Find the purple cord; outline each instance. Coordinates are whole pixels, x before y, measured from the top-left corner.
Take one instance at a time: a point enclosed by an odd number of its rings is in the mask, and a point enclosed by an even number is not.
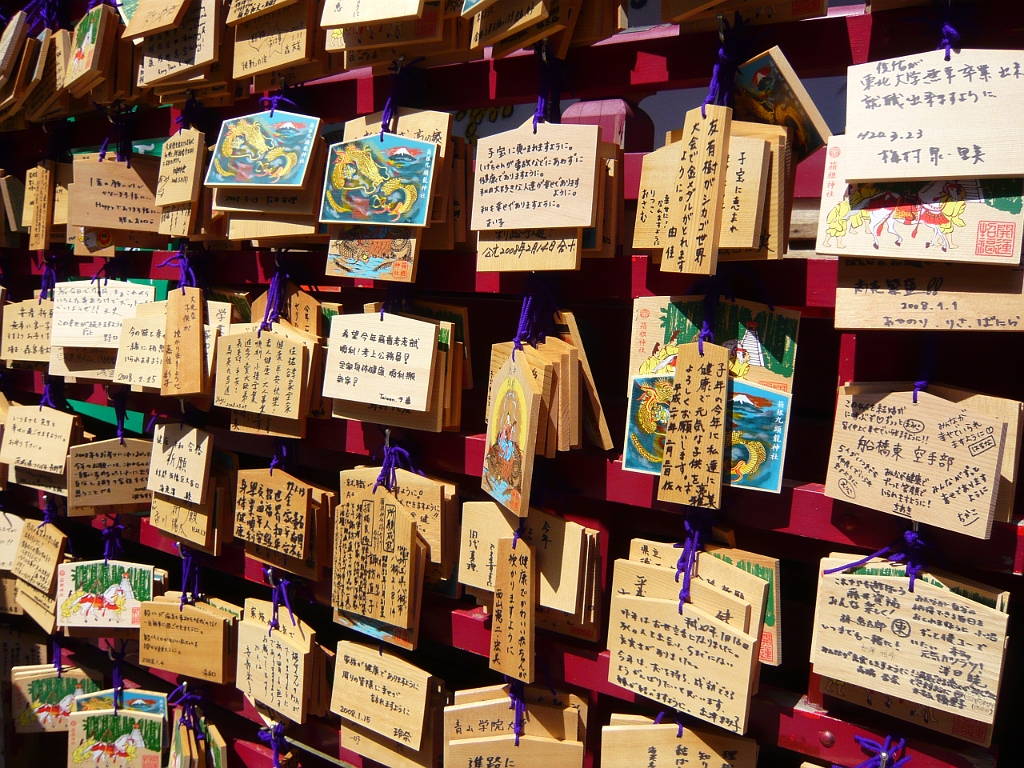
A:
[[[59,30],[58,6],[60,0],[31,0],[23,9],[26,15],[26,28],[28,36],[35,36],[44,29],[50,29],[53,33]],[[2,18],[3,23],[6,27],[7,18]]]
[[[134,124],[130,116],[134,114],[134,107],[129,107],[118,100],[108,108],[94,103],[95,108],[110,121],[111,127],[100,148],[99,155],[99,161],[104,162],[111,141],[116,142],[116,159],[120,162],[125,162],[130,169],[133,144],[132,139]]]
[[[944,61],[949,62],[951,58],[951,51],[955,49],[959,51],[961,38],[959,32],[948,22],[944,23],[941,31],[942,39],[937,49],[945,49]]]
[[[741,14],[737,11],[732,25],[721,16],[720,21],[720,44],[714,66],[708,94],[701,106],[702,116],[706,118],[706,105],[731,106],[733,99],[733,86],[739,61],[738,48],[739,34],[743,28],[744,24]]]
[[[424,473],[413,465],[410,455],[405,449],[398,446],[385,445],[381,470],[373,488],[373,494],[381,484],[390,492],[394,492],[397,481],[397,469],[402,469],[422,476]]]
[[[55,383],[55,379],[47,375],[45,381],[39,407],[41,411],[45,406],[53,409],[57,409],[57,405],[54,398],[54,389],[59,389],[60,385]]]
[[[41,290],[39,298],[39,304],[45,299],[54,300],[54,290],[58,279],[56,267],[57,254],[48,254],[44,259],[43,271],[41,278]]]
[[[918,396],[919,392],[927,390],[928,386],[928,381],[923,380],[921,381],[914,382],[913,395],[913,403],[916,404],[918,403]]]
[[[887,736],[883,744],[879,744],[870,738],[854,735],[854,739],[864,751],[873,753],[871,757],[854,768],[900,768],[912,761],[912,756],[905,754],[905,739],[901,739],[894,746],[892,736]],[[895,759],[902,752],[904,753],[902,757]],[[833,764],[833,768],[842,768],[834,764]]]
[[[828,575],[857,569],[864,566],[874,559],[884,557],[892,564],[903,564],[910,581],[909,590],[913,594],[915,581],[925,569],[925,552],[929,545],[924,542],[916,531],[908,530],[903,533],[902,539],[862,559],[846,565],[825,570],[824,574]]]
[[[275,468],[280,468],[284,471],[285,463],[290,464],[291,460],[289,456],[289,445],[288,441],[282,438],[276,438],[274,444],[274,452],[269,467],[271,477]]]
[[[535,279],[528,279],[524,296],[516,335],[513,341],[513,360],[516,351],[523,351],[523,341],[535,347],[544,341],[547,335],[553,333],[555,329],[554,317],[555,305],[550,292],[544,284]]]
[[[682,738],[684,727],[681,719],[677,714],[673,718],[678,727],[677,738]],[[660,725],[668,713],[667,711],[661,711],[655,718],[654,724]]]
[[[704,315],[701,329],[698,336],[698,351],[700,356],[704,357],[704,341],[714,343],[714,334],[713,329],[716,323],[716,312],[719,299],[717,293],[705,295],[703,302]]]
[[[199,568],[196,559],[189,549],[178,542],[177,547],[182,559],[182,594],[180,600],[180,611],[187,604],[194,605],[197,598],[201,593],[200,589]]]
[[[101,537],[104,547],[104,564],[107,564],[109,560],[119,560],[123,555],[123,546],[122,533],[125,527],[121,522],[121,515],[119,514],[114,516],[114,521],[111,525],[108,518],[105,526],[101,532]]]
[[[51,493],[45,497],[42,522],[36,528],[42,528],[47,525],[55,524],[59,516],[59,511]]]
[[[525,534],[526,518],[520,518],[518,527],[513,534],[512,543],[512,549],[515,550],[518,542]]]
[[[187,682],[175,688],[168,696],[167,702],[168,706],[181,706],[181,716],[178,722],[185,725],[193,734],[198,742],[204,738],[201,727],[202,719],[197,709],[203,704],[203,694],[198,691],[188,692]]]
[[[425,58],[419,57],[404,65],[400,60],[395,62],[391,66],[393,74],[392,90],[387,99],[382,113],[380,138],[383,142],[385,133],[394,133],[400,102],[404,100],[410,83],[408,72]]]
[[[526,711],[525,692],[525,686],[523,681],[513,679],[506,675],[505,678],[509,686],[510,708],[514,710],[514,716],[513,727],[515,738],[515,746],[518,747],[520,743],[520,737],[523,735]]]
[[[125,423],[127,412],[127,400],[129,388],[126,386],[108,397],[112,402],[115,415],[116,432],[116,436],[119,441],[120,445],[125,446]]]
[[[278,320],[282,313],[289,277],[288,273],[282,274],[281,269],[276,269],[268,289],[264,317],[259,327],[258,335],[265,331],[271,331],[274,322]]]
[[[127,640],[122,640],[120,650],[115,652],[112,646],[108,647],[108,651],[113,662],[112,673],[113,705],[114,714],[117,714],[119,706],[123,706],[121,702],[123,698],[123,666],[127,653]]]
[[[296,108],[295,102],[285,96],[283,90],[281,94],[267,95],[263,96],[260,100],[261,106],[265,109],[269,109],[269,117],[273,117],[275,111],[279,108],[281,103],[286,103]]]
[[[271,727],[263,728],[258,732],[258,736],[261,741],[269,745],[272,751],[273,764],[274,768],[281,768],[280,755],[288,750],[288,743],[284,736],[284,730],[285,728],[283,723],[278,723]]]
[[[186,287],[198,287],[196,276],[188,255],[188,241],[184,239],[178,250],[173,256],[169,257],[157,265],[157,268],[178,266],[179,270],[178,284],[184,295]]]
[[[275,578],[275,573],[273,567],[263,566],[264,577],[272,584],[272,616],[269,626],[268,635],[272,635],[273,629],[281,629],[278,617],[280,604],[283,602],[288,611],[293,627],[298,625],[291,606],[288,591],[291,586],[289,578]]]
[[[679,583],[681,574],[683,578],[679,595],[679,613],[682,614],[684,604],[690,600],[690,591],[693,569],[697,560],[697,554],[701,551],[702,547],[699,528],[695,525],[691,526],[690,520],[685,520],[687,535],[683,542],[673,546],[682,550],[676,566],[675,581]]]
[[[56,633],[51,636],[51,650],[53,658],[53,666],[55,667],[58,679],[62,677],[62,643],[59,634]]]
[[[194,128],[202,118],[204,109],[201,103],[196,99],[194,95],[190,95],[187,99],[180,111],[178,116],[175,120],[178,132],[186,128]]]

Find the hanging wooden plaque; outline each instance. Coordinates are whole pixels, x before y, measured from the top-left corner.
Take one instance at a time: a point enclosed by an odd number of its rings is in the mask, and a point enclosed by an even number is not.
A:
[[[714,509],[721,508],[721,494],[725,465],[727,422],[726,404],[729,398],[729,349],[710,343],[703,343],[703,357],[698,344],[690,343],[678,347],[672,395],[669,401],[669,414],[666,432],[663,467],[658,488],[658,500]]]
[[[149,503],[153,493],[147,489],[149,470],[153,444],[148,440],[125,438],[123,446],[118,438],[74,446],[70,449],[68,461],[68,514],[73,517],[75,508],[92,508],[124,504]]]
[[[511,131],[480,139],[477,148],[477,164],[472,203],[471,227],[475,230],[534,229],[541,227],[592,227],[596,220],[596,186],[599,131],[598,126],[539,123],[535,134],[531,120]]]
[[[79,426],[78,416],[42,406],[10,406],[0,448],[0,463],[56,474],[64,474],[69,446]]]
[[[958,179],[1024,176],[1024,146],[1016,138],[1020,125],[1019,116],[1012,106],[1024,100],[1024,71],[1019,50],[962,49],[951,63],[945,62],[943,49],[851,66],[848,71],[846,145],[848,182],[873,182],[889,180]]]
[[[535,636],[534,619],[537,591],[535,548],[527,543],[509,538],[500,538],[498,542],[490,648],[490,669],[527,683],[532,683],[534,678],[534,648]]]
[[[918,392],[915,404],[913,392],[859,392],[855,386],[840,388],[825,490],[827,496],[985,540],[990,536],[999,485],[1001,459],[1006,443],[1007,425],[925,392]]]
[[[213,447],[213,438],[211,434],[184,424],[157,424],[154,429],[153,450],[147,487],[151,491],[188,502],[200,504],[206,500],[210,485],[209,481]]]
[[[307,365],[307,348],[301,343],[269,331],[227,335],[217,339],[217,373],[215,379],[214,403],[218,406],[291,419],[304,419],[308,402],[304,397]]]
[[[328,29],[378,23],[387,23],[418,19],[424,14],[424,0],[377,0],[371,4],[361,0],[331,0],[325,4],[319,27]]]

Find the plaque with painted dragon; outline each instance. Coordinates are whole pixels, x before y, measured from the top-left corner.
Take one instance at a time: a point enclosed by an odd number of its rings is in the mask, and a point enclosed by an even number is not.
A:
[[[429,221],[431,193],[436,149],[436,144],[391,134],[382,134],[334,144],[330,146],[320,218],[320,222],[405,227],[425,227]]]
[[[303,188],[315,149],[320,123],[319,118],[275,110],[225,120],[222,124],[205,182],[208,187],[250,187]]]

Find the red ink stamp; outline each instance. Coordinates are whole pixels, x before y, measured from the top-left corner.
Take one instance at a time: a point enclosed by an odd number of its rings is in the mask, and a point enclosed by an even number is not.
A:
[[[774,661],[774,647],[772,639],[772,634],[767,630],[763,630],[762,633],[759,654],[759,661],[767,663]]]
[[[1016,233],[1016,222],[1004,222],[982,221],[978,223],[976,246],[976,255],[983,256],[993,256],[1012,257]]]
[[[392,267],[392,275],[397,279],[406,279],[409,274],[409,262],[405,261],[396,261]]]

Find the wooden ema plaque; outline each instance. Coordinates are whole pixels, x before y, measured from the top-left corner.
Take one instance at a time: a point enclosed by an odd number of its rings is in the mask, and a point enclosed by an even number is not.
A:
[[[75,180],[69,202],[68,225],[98,229],[122,230],[157,233],[159,228],[160,212],[155,203],[155,195],[159,174],[159,159],[135,154],[130,167],[124,162],[117,161],[115,153],[109,153],[101,163],[97,154],[76,155],[74,163]]]
[[[311,487],[279,469],[277,471],[256,469],[239,471],[235,496],[234,537],[300,560],[305,559],[309,552],[309,531],[312,497]]]
[[[165,353],[164,333],[166,324],[165,316],[160,315],[151,317],[124,318],[114,372],[114,382],[132,387],[133,391],[142,389],[159,390],[161,386]]]
[[[31,406],[11,406],[8,411],[6,424],[0,446],[0,463],[22,468],[55,474],[64,474],[68,450],[79,423],[77,416],[47,407]]]
[[[853,66],[848,69],[847,114],[847,182],[869,182],[889,180],[958,179],[1024,176],[1024,146],[1016,139],[1020,128],[1020,114],[1011,107],[1024,99],[1024,73],[1020,51],[963,49],[947,64],[943,49]]]
[[[523,682],[532,683],[534,679],[535,638],[534,621],[537,588],[535,548],[523,541],[516,541],[513,548],[513,538],[500,538],[498,542],[490,648],[490,668]]]
[[[157,424],[154,429],[153,449],[147,488],[153,492],[191,503],[200,504],[206,500],[210,485],[209,481],[214,437],[209,433],[183,424]]]
[[[925,392],[918,393],[916,405],[912,392],[860,392],[856,385],[840,389],[825,491],[829,497],[847,501],[911,520],[983,539],[990,537],[999,485],[1001,460],[1006,440],[1007,425]]]
[[[669,223],[668,241],[663,251],[661,271],[696,274],[716,274],[718,253],[727,179],[727,165],[729,154],[729,139],[732,109],[707,104],[704,115],[700,107],[687,113],[683,131],[680,176],[682,183],[678,192],[680,207],[680,219]],[[676,235],[672,236],[673,227]]]
[[[1024,328],[1024,268],[903,260],[841,258],[836,296],[835,328],[843,329],[956,330],[1014,331]]]
[[[24,525],[11,572],[25,583],[45,594],[51,594],[55,586],[57,567],[63,559],[67,538],[55,525],[49,524],[41,525],[33,520]]]
[[[17,515],[7,513],[0,516],[0,571],[10,571],[13,567],[25,520]]]
[[[55,163],[51,161],[44,161],[36,166],[34,193],[34,201],[32,207],[32,217],[30,228],[29,250],[43,250],[49,247],[50,234],[53,223],[53,209],[55,190]]]
[[[138,77],[140,86],[145,87],[175,81],[194,75],[202,76],[209,70],[209,66],[217,61],[220,51],[220,3],[216,0],[190,0],[186,4],[187,9],[181,21],[172,29],[146,38],[141,44],[142,58]]]
[[[181,130],[163,144],[155,197],[155,205],[160,207],[179,204],[191,203],[198,197],[202,181],[202,168],[206,150],[205,134],[197,130],[190,128]]]
[[[400,501],[382,486],[373,492],[374,481],[364,474],[350,476],[343,471],[341,482],[341,499],[336,513],[333,575],[332,584],[332,604],[338,609],[407,629],[412,626],[414,604],[409,592],[420,587],[414,580],[416,566],[413,546],[417,536],[415,523]]]
[[[455,765],[476,765],[477,760],[486,765],[486,759],[493,759],[495,765],[508,766],[514,765],[535,766],[579,766],[583,765],[584,745],[579,741],[561,741],[535,736],[521,736],[517,747],[515,735],[503,735],[455,741],[449,745],[448,753],[451,763]]]
[[[821,561],[811,654],[815,672],[948,713],[993,724],[1006,649],[1007,613],[999,609],[1002,598],[987,587],[936,573],[920,574],[911,593],[904,567],[877,560],[852,572],[823,573],[858,559],[858,555],[838,555]]]
[[[488,421],[487,442],[482,478],[482,488],[506,508],[521,517],[528,515],[534,459],[537,449],[537,438],[541,396],[539,390],[535,389],[531,376],[526,370],[525,353],[519,353],[520,357],[510,355],[493,377]]]
[[[214,389],[214,404],[221,407],[290,419],[305,418],[307,402],[304,397],[308,351],[303,343],[270,331],[253,331],[241,334],[230,334],[217,339],[217,370]]]
[[[742,734],[747,728],[752,683],[756,668],[759,641],[754,637],[738,631],[690,603],[684,605],[680,615],[678,600],[660,600],[614,595],[609,618],[619,630],[608,634],[611,659],[608,680],[678,711],[689,714],[732,732]]]
[[[473,16],[470,44],[471,50],[490,46],[547,18],[549,14],[550,0],[500,0],[497,4]]]
[[[226,26],[235,26],[245,20],[252,19],[296,2],[298,0],[229,0],[227,4],[227,16],[225,22]]]
[[[139,638],[139,664],[213,683],[230,683],[235,670],[233,666],[228,665],[231,634],[227,613],[221,618],[196,605],[180,605],[178,600],[144,603],[141,607],[141,622]]]
[[[699,344],[691,343],[678,347],[672,395],[669,402],[669,417],[666,434],[663,467],[658,488],[658,499],[698,507],[720,509],[724,466],[726,435],[726,406],[729,395],[729,350],[711,343],[703,344],[704,355],[699,355]]]
[[[147,489],[147,485],[153,445],[151,441],[125,437],[123,446],[118,438],[70,447],[68,461],[68,514],[73,517],[76,509],[83,508],[93,511],[98,507],[126,504],[145,504],[151,502],[152,492]]]
[[[189,0],[139,0],[134,13],[122,35],[125,38],[132,39],[157,34],[161,32],[173,29],[181,22],[189,5]]]
[[[684,727],[681,737],[676,723],[658,724],[645,718],[646,722],[616,724],[616,717],[613,713],[611,725],[603,727],[601,741],[602,765],[606,768],[636,768],[641,765],[650,768],[675,768],[678,760],[696,759],[710,766],[729,768],[756,768],[760,746],[753,739],[737,737],[702,728]]]
[[[123,319],[134,314],[136,306],[143,303],[153,302],[155,295],[155,286],[111,280],[102,285],[101,290],[85,281],[58,283],[54,290],[54,306],[52,324],[52,344],[60,347],[118,348]]]
[[[540,123],[535,134],[531,120],[515,130],[480,139],[477,148],[477,164],[472,201],[471,227],[475,230],[485,230],[593,227],[596,220],[596,189],[599,130],[597,126]]]
[[[724,204],[724,213],[721,223],[720,248],[732,248],[751,249],[759,247],[766,204],[765,198],[770,166],[770,151],[768,142],[762,139],[735,135],[730,129],[729,149]]]
[[[300,642],[276,631],[268,631],[268,625],[250,620],[247,611],[245,619],[238,624],[238,650],[235,676],[237,686],[251,701],[258,701],[281,715],[297,723],[305,722],[307,714],[307,692],[311,689],[313,668],[309,641]],[[279,619],[283,625],[291,622],[285,615]]]
[[[942,179],[913,182],[871,182],[847,184],[844,180],[848,163],[847,136],[835,136],[830,139],[827,151],[816,247],[818,253],[842,256],[881,257],[1014,265],[1020,263],[1024,210],[1020,203],[1024,180],[1011,178],[954,180]]]
[[[376,733],[417,750],[421,748],[428,699],[430,691],[430,675],[392,653],[379,648],[342,640],[338,645],[335,666],[334,686],[331,701],[331,711]]]
[[[370,4],[362,0],[331,0],[324,5],[320,26],[325,29],[375,23],[404,21],[420,18],[424,11],[424,0],[376,0]]]
[[[581,244],[582,230],[569,228],[551,228],[547,229],[483,231],[479,233],[477,272],[549,271],[558,270],[576,270],[580,268],[582,255]]]
[[[929,706],[886,694],[882,696],[876,691],[826,676],[819,676],[819,691],[826,696],[850,704],[854,704],[942,734],[985,747],[991,746],[993,726],[964,716],[939,712]]]
[[[167,298],[161,388],[161,395],[179,397],[204,394],[207,379],[203,316],[203,291],[197,288],[186,287],[170,291]],[[252,379],[259,379],[255,374]]]
[[[420,412],[427,411],[431,398],[434,365],[437,354],[438,325],[398,315],[373,313],[337,315],[332,319],[323,391],[325,397],[379,406],[390,405]]]
[[[6,361],[39,362],[49,362],[51,355],[51,346],[53,302],[49,300],[30,299],[25,301],[5,305],[2,320],[2,359]]]

